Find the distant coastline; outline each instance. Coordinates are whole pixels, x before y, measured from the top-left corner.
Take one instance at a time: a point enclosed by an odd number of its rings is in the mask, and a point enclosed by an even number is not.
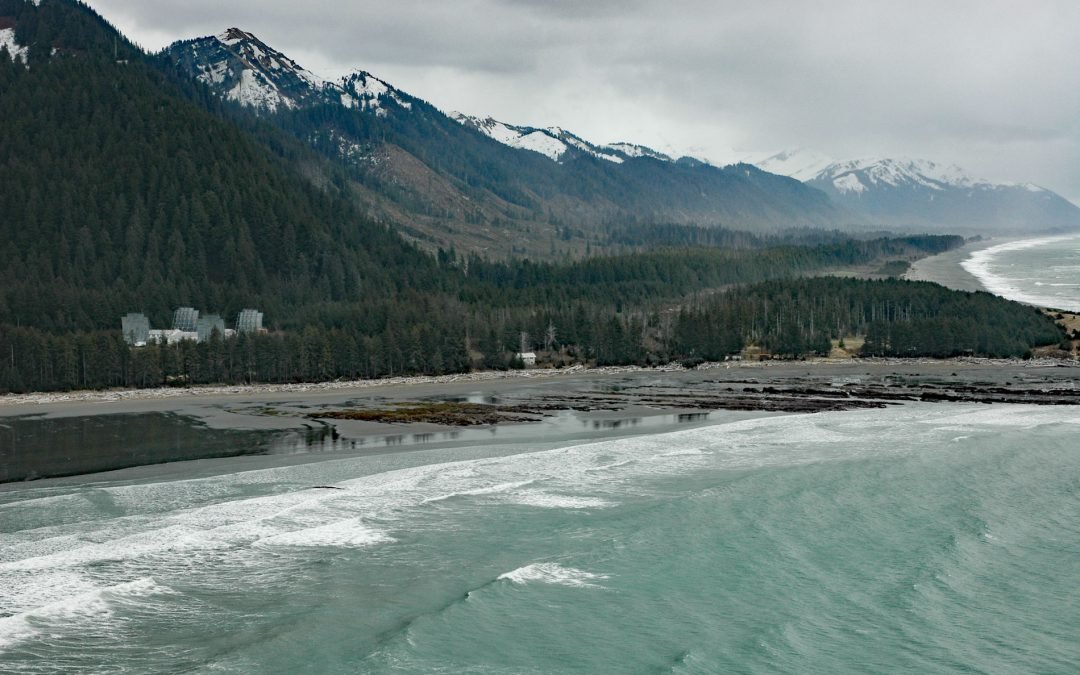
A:
[[[903,278],[914,281],[930,281],[954,290],[971,292],[978,291],[988,291],[979,278],[969,272],[962,265],[973,253],[1014,240],[1016,238],[986,238],[940,254],[920,259],[914,262]]]

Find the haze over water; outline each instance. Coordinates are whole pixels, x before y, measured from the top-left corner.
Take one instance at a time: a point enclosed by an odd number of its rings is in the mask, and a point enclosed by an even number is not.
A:
[[[7,672],[668,672],[1066,672],[1080,662],[1080,606],[1074,601],[1080,555],[1080,453],[1075,452],[1080,410],[1070,407],[913,404],[885,409],[756,418],[719,414],[713,426],[587,443],[567,441],[350,458],[183,480],[98,481],[79,486],[14,486],[0,494],[0,671]]]

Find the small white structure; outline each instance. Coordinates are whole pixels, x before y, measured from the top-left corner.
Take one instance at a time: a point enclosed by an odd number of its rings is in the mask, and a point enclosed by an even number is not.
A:
[[[536,366],[536,354],[533,352],[520,352],[515,356],[526,366]]]
[[[152,341],[169,345],[173,345],[185,340],[197,341],[199,335],[194,331],[185,331],[174,329],[166,329],[160,330],[154,329],[149,331],[149,339]]]

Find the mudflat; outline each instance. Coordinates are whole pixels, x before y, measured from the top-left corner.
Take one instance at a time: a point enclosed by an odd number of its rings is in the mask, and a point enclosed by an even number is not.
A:
[[[315,461],[335,456],[406,451],[412,449],[489,443],[650,433],[706,421],[711,411],[737,411],[756,414],[807,413],[891,406],[915,401],[1080,405],[1080,363],[1058,360],[924,359],[819,359],[803,361],[733,362],[707,364],[695,370],[630,368],[539,370],[383,381],[256,387],[208,387],[183,390],[146,390],[1,397],[0,402],[0,482],[97,472],[174,461],[249,455],[277,455],[282,462]]]

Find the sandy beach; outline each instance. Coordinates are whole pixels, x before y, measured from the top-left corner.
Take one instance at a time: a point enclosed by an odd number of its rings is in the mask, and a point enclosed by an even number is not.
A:
[[[962,267],[961,263],[974,252],[1012,240],[1008,238],[987,238],[938,255],[924,258],[914,262],[903,278],[914,281],[931,281],[952,289],[971,292],[987,290],[977,278]]]

